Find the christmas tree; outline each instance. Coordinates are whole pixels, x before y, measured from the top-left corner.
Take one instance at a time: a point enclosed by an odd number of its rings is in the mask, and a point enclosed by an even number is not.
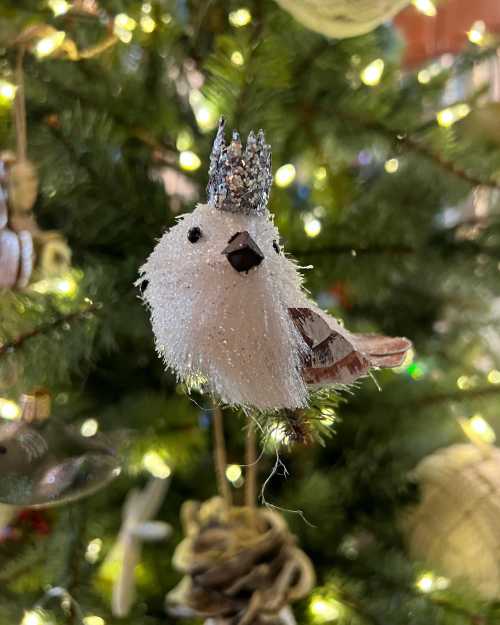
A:
[[[500,142],[498,130],[498,9],[484,1],[465,8],[463,0],[371,3],[361,2],[261,1],[2,0],[0,16],[0,625],[204,623],[208,625],[318,624],[483,624],[500,622],[500,559],[499,555],[500,455],[494,444],[500,379],[498,321]],[[352,332],[410,338],[414,345],[398,368],[374,370],[354,384],[337,384],[310,394],[307,407],[251,411],[267,393],[265,381],[251,402],[231,401],[199,376],[177,376],[157,355],[147,307],[149,283],[138,282],[140,270],[164,232],[206,200],[211,150],[221,116],[244,136],[262,128],[273,152],[269,209],[282,239],[270,241],[276,253],[296,260],[313,300]],[[254,260],[236,271],[255,271],[263,251],[252,241]],[[243,297],[234,304],[255,316],[254,300]],[[213,286],[192,315],[213,304]],[[189,229],[189,245],[205,235],[200,227]],[[177,266],[170,282],[189,280]],[[247,349],[269,348],[256,337]]]

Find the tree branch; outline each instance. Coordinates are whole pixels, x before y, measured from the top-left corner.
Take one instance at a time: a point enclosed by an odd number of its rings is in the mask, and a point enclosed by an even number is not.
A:
[[[70,323],[85,317],[89,313],[95,313],[97,310],[97,304],[92,304],[83,309],[62,316],[50,322],[41,325],[27,332],[22,334],[7,342],[0,345],[0,357],[5,354],[20,347],[31,339],[41,335],[50,333],[60,326],[66,323]]]
[[[409,151],[417,153],[427,158],[449,173],[463,180],[472,186],[483,186],[494,189],[500,189],[500,184],[492,179],[480,178],[468,172],[453,162],[446,159],[440,154],[435,152],[428,146],[420,142],[414,138],[400,130],[389,128],[379,121],[364,119],[347,112],[336,110],[336,115],[347,122],[384,136],[394,144],[402,147]]]

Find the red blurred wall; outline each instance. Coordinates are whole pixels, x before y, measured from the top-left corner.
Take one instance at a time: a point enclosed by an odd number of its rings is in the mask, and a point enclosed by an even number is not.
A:
[[[468,43],[467,32],[475,21],[482,20],[486,25],[487,30],[491,32],[500,32],[500,0],[443,0],[435,17],[429,17],[419,13],[412,5],[401,12],[395,19],[395,24],[402,32],[407,42],[407,49],[405,62],[407,66],[415,66],[446,53],[455,53],[459,51]]]

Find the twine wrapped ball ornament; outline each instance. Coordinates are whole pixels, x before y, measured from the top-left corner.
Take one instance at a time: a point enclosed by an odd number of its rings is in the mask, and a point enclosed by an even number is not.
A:
[[[453,579],[463,579],[481,596],[489,600],[500,599],[500,449],[484,444],[458,444],[442,449],[423,459],[413,472],[421,490],[421,501],[402,518],[402,525],[410,553],[413,558],[424,561],[441,573]]]
[[[174,567],[185,575],[181,582],[167,597],[167,609],[174,614],[208,619],[205,625],[285,625],[295,623],[288,604],[306,597],[315,584],[315,574],[310,560],[295,544],[295,540],[282,517],[276,512],[268,509],[248,507],[227,507],[219,496],[200,504],[196,502],[185,502],[182,511],[182,519],[186,537],[175,550],[173,561]]]
[[[402,9],[409,4],[409,0],[275,0],[283,9],[288,12],[300,23],[309,29],[332,38],[348,38],[368,33],[384,22],[392,18]]]
[[[208,204],[199,204],[192,213],[180,217],[176,225],[165,233],[141,270],[141,277],[137,282],[143,290],[142,297],[149,308],[158,354],[186,385],[199,387],[200,383],[226,404],[260,411],[302,408],[308,406],[310,387],[346,385],[368,374],[371,369],[399,366],[411,344],[407,339],[350,333],[311,300],[302,285],[302,277],[296,263],[286,256],[279,244],[280,237],[267,207],[272,182],[271,153],[262,131],[256,135],[251,131],[245,148],[235,130],[230,144],[226,144],[222,118],[209,162]]]

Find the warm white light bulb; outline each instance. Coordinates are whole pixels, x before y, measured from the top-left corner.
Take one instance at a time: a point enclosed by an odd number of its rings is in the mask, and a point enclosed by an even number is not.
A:
[[[437,15],[437,10],[435,5],[432,0],[412,0],[412,3],[418,11],[425,15],[429,17],[433,17]]]
[[[486,26],[484,21],[480,20],[473,23],[470,30],[467,33],[469,41],[477,45],[481,45],[484,41],[484,38],[486,30]]]
[[[156,24],[155,20],[148,15],[143,15],[140,20],[140,24],[142,31],[148,34],[152,33],[156,28]]]
[[[486,420],[480,414],[476,414],[469,419],[469,425],[473,433],[477,435],[480,439],[486,443],[490,444],[494,443],[496,439],[496,435],[494,431]]]
[[[243,27],[249,24],[252,20],[252,16],[250,12],[247,8],[241,8],[234,11],[229,14],[229,20],[232,26],[238,28]]]
[[[171,469],[169,465],[165,462],[158,452],[154,451],[148,451],[143,457],[143,464],[144,468],[150,472],[153,476],[162,479],[167,479],[171,474]]]
[[[119,28],[123,28],[127,30],[132,31],[135,29],[137,24],[135,20],[126,14],[124,13],[120,13],[115,16],[114,25]]]
[[[181,168],[187,171],[194,171],[198,169],[201,165],[201,160],[194,152],[187,150],[180,152],[179,161]]]
[[[66,14],[71,7],[71,6],[66,0],[48,0],[48,5],[55,17]]]
[[[61,31],[57,31],[41,39],[40,39],[34,47],[34,51],[35,55],[39,58],[43,58],[49,56],[55,52],[62,44],[65,40],[66,36],[65,32]]]
[[[100,538],[96,538],[89,542],[86,550],[85,557],[86,561],[92,564],[96,563],[99,558],[101,551],[103,542]]]
[[[304,216],[304,230],[306,234],[309,238],[313,238],[317,237],[320,233],[322,229],[322,225],[320,220],[313,214],[309,213]]]
[[[341,615],[341,611],[338,602],[325,598],[317,597],[313,597],[310,602],[309,609],[311,615],[316,623],[329,623],[337,621]]]
[[[5,419],[12,420],[20,419],[19,418],[21,414],[21,410],[19,406],[16,402],[4,398],[0,398],[0,416]]]
[[[434,588],[434,575],[431,573],[425,573],[419,577],[416,582],[416,586],[421,592],[426,593],[431,592]]]
[[[470,112],[470,108],[468,104],[464,103],[460,103],[451,107],[446,108],[442,110],[437,113],[436,118],[438,123],[441,127],[446,128],[450,127],[458,121],[462,119],[467,116]]]
[[[379,84],[382,77],[384,71],[385,65],[383,60],[379,58],[380,59],[376,59],[363,69],[360,74],[361,81],[368,86],[375,86]]]
[[[288,187],[294,180],[296,176],[296,170],[293,164],[289,163],[282,166],[276,171],[275,176],[275,181],[277,186],[283,188]]]
[[[21,622],[21,625],[45,625],[45,620],[41,612],[37,610],[31,610],[23,612],[25,613]]]
[[[95,419],[91,418],[84,421],[81,427],[80,431],[83,437],[93,437],[97,433],[99,428],[99,422]]]
[[[229,481],[233,483],[238,482],[242,476],[242,470],[240,466],[241,465],[232,464],[227,466],[225,473],[228,480]]]
[[[94,615],[89,615],[83,618],[83,625],[105,625],[105,620],[101,617]]]
[[[491,370],[488,374],[488,382],[492,384],[500,384],[500,371],[493,369],[495,370]]]
[[[16,94],[17,88],[15,85],[6,80],[0,79],[0,98],[10,101],[14,100]]]
[[[239,51],[234,51],[231,56],[231,61],[234,65],[238,66],[242,66],[244,63],[244,58],[241,52]]]
[[[397,172],[399,168],[399,163],[398,159],[394,158],[393,158],[386,160],[384,167],[386,172],[390,174],[392,174]]]

